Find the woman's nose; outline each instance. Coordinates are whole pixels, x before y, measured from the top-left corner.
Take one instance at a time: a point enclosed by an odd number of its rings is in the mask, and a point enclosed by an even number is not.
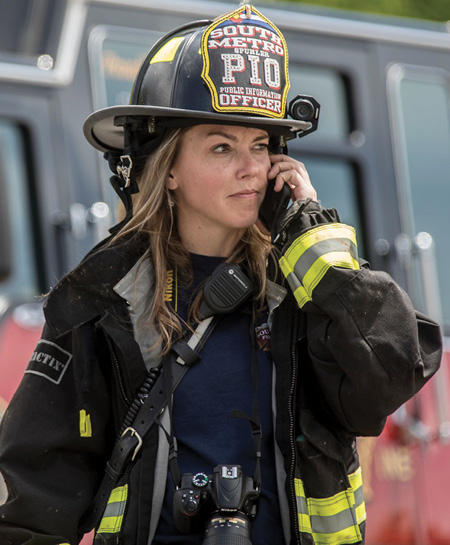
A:
[[[263,167],[263,157],[258,157],[249,152],[241,152],[239,159],[238,172],[238,176],[243,178],[246,177],[252,177],[257,175]]]

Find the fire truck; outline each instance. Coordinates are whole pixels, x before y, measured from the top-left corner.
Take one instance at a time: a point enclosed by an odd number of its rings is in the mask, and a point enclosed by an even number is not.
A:
[[[367,540],[368,545],[450,545],[450,473],[449,342],[445,335],[450,334],[450,58],[450,26],[407,19],[369,17],[353,13],[310,9],[298,4],[254,0],[254,4],[282,30],[289,46],[292,94],[313,95],[322,106],[318,132],[289,144],[289,153],[305,162],[323,205],[338,208],[342,220],[357,229],[361,255],[376,269],[386,270],[408,291],[416,307],[442,324],[445,348],[441,370],[420,393],[390,417],[380,438],[361,438],[358,444],[364,472],[366,506],[368,511]],[[14,0],[2,13],[0,40],[0,316],[0,414],[5,409],[22,376],[43,325],[42,303],[44,295],[94,244],[105,237],[114,220],[116,202],[108,181],[110,174],[101,156],[83,138],[82,122],[95,109],[127,102],[134,76],[146,52],[163,33],[193,19],[209,19],[236,8],[238,1],[174,0],[165,3],[155,0]],[[0,482],[0,502],[5,498],[5,486]]]

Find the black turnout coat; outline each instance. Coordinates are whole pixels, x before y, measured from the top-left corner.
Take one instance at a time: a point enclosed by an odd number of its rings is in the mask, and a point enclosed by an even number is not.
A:
[[[365,515],[361,475],[355,441],[357,435],[377,435],[382,431],[386,417],[416,393],[438,369],[441,355],[441,337],[437,324],[414,310],[406,293],[384,272],[371,271],[367,263],[353,261],[351,266],[328,265],[317,274],[310,299],[292,295],[292,277],[288,289],[272,284],[271,343],[274,366],[274,413],[277,450],[277,473],[286,544],[347,544],[364,542]],[[142,235],[96,248],[52,290],[45,304],[46,325],[23,379],[3,419],[0,434],[0,468],[8,486],[9,498],[0,508],[0,544],[47,545],[77,543],[83,533],[79,522],[88,509],[100,482],[123,418],[147,372],[142,347],[137,343],[130,299],[113,288],[139,261],[152,264]],[[157,520],[166,473],[160,469],[167,463],[161,432],[155,425],[145,437],[143,447],[117,487],[98,529],[98,543],[148,544]],[[281,246],[283,254],[304,234],[311,243],[311,234],[324,225],[333,237],[342,226],[335,212],[324,210],[316,203],[305,204],[285,230]]]

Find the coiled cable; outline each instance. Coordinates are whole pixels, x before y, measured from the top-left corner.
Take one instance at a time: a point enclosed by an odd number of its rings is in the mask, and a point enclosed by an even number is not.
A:
[[[146,377],[140,387],[136,397],[131,404],[125,417],[118,436],[118,441],[126,429],[132,427],[136,417],[141,407],[145,401],[161,373],[161,366],[160,366],[150,368]]]

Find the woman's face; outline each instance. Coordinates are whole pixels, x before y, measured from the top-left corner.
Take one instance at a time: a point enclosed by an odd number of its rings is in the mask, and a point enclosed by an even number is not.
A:
[[[256,222],[259,208],[265,194],[267,183],[267,174],[271,166],[268,150],[268,134],[262,130],[248,127],[221,125],[198,125],[188,129],[182,136],[179,152],[171,171],[167,184],[169,189],[173,191],[177,205],[178,227],[182,239],[188,248],[193,239],[199,240],[232,236],[237,241],[245,230]]]

